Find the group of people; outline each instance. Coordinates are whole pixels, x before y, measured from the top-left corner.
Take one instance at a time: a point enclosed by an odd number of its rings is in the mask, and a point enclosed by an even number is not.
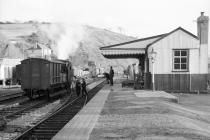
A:
[[[74,85],[76,92],[76,93],[78,97],[81,96],[85,95],[88,96],[88,94],[86,88],[86,82],[84,78],[82,78],[74,76],[74,81],[73,79],[74,83],[73,81],[74,84],[72,86]],[[108,83],[110,83],[110,86],[113,86],[113,83],[114,71],[111,65],[110,70],[110,72],[108,73],[104,73],[104,77],[105,76]]]
[[[81,96],[85,95],[88,96],[88,94],[86,88],[86,82],[84,78],[74,77],[75,79],[75,87],[76,93],[78,97]]]
[[[108,84],[110,84],[110,86],[113,86],[113,83],[114,71],[111,65],[110,70],[110,72],[108,73],[104,73],[104,75],[106,79]]]

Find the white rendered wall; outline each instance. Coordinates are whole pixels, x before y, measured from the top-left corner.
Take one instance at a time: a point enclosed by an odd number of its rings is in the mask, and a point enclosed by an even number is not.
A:
[[[4,66],[2,65],[0,65],[0,80],[3,80],[5,75],[4,74]]]
[[[189,52],[190,50],[189,59],[189,63],[190,61],[189,66],[189,71],[190,69],[189,73],[192,74],[199,74],[200,72],[199,73],[200,69],[199,71],[200,66],[199,61],[199,49],[190,49]]]
[[[151,52],[152,48],[153,48],[156,53],[157,51],[154,67],[155,74],[160,74],[185,73],[199,74],[200,73],[199,68],[200,67],[199,64],[199,41],[195,38],[185,32],[181,30],[177,30],[177,31],[173,33],[159,41],[155,43],[149,47],[148,52]],[[189,72],[173,72],[173,49],[189,49]],[[152,67],[151,60],[149,64],[150,69],[149,69],[151,73]]]

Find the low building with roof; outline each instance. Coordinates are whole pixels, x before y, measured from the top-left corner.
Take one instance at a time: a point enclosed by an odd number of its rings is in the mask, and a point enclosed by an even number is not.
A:
[[[12,58],[0,58],[0,85],[6,85],[6,82],[9,80],[11,82],[13,78],[15,70],[15,66],[19,64],[20,64],[20,63],[22,59]]]
[[[21,60],[25,59],[24,58],[24,51],[19,48],[19,47],[15,45],[16,42],[9,41],[11,42],[7,42],[3,43],[0,49],[0,85],[5,85],[7,81],[9,81],[11,82],[13,78],[15,70],[15,66],[19,64],[20,64]]]
[[[46,45],[39,43],[35,43],[37,44],[32,47],[26,50],[25,49],[28,58],[42,58],[51,59],[52,52],[51,48],[50,48]]]
[[[181,26],[168,33],[149,37],[136,40],[108,46],[102,47],[100,49],[103,56],[110,59],[131,58],[135,58],[139,60],[139,64],[143,72],[144,82],[144,89],[152,89],[152,73],[154,69],[154,88],[157,90],[162,90],[174,92],[190,92],[205,91],[207,88],[208,62],[208,24],[209,18],[202,12],[200,17],[198,17],[197,22],[197,27],[198,32],[197,36],[184,29]],[[155,60],[151,58],[151,52],[156,52]]]

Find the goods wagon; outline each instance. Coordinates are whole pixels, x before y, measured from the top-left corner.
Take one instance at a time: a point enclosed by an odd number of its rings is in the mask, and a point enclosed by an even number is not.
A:
[[[50,97],[50,95],[54,92],[63,88],[67,88],[71,86],[71,83],[73,75],[73,71],[71,63],[69,61],[61,60],[48,60],[40,58],[30,58],[22,61],[21,62],[21,87],[24,91],[27,96],[32,99],[36,94],[39,95],[44,94]]]
[[[14,69],[13,74],[14,72],[13,77],[14,83],[20,85],[21,83],[21,64],[20,64],[16,65],[16,67]]]

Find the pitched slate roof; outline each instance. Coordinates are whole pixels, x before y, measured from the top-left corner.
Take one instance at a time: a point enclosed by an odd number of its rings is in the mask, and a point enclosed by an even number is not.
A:
[[[101,46],[100,50],[117,50],[115,49],[119,50],[122,49],[122,50],[126,49],[130,50],[131,49],[142,49],[146,48],[147,45],[153,42],[158,39],[163,37],[167,35],[168,34],[160,34],[162,35],[150,36],[152,37],[143,38],[127,42],[116,44],[108,46],[102,47]]]
[[[186,30],[181,27],[179,27],[174,30],[168,33],[144,38],[139,39],[127,42],[116,44],[108,46],[102,47],[99,49],[101,50],[103,55],[112,55],[116,53],[117,54],[128,54],[132,53],[136,54],[140,53],[140,54],[145,52],[145,48],[146,50],[148,47],[161,40],[173,33],[179,30],[181,30],[186,33],[195,38],[196,39],[198,39],[198,37]]]
[[[158,39],[164,37],[162,36],[166,36],[166,34],[160,34],[162,35],[153,36],[145,38],[143,38],[131,41],[118,44],[102,47],[99,49],[103,52],[102,53],[104,56],[109,55],[107,56],[112,55],[132,55],[145,54],[145,49],[147,45]]]
[[[198,39],[198,37],[186,30],[181,27],[179,27],[174,30],[170,32],[165,36],[163,36],[160,38],[147,45],[147,47],[148,47],[163,39],[166,37],[179,30],[181,30],[186,33],[193,37],[193,38]]]
[[[35,45],[37,46],[35,48],[34,46],[26,50],[37,50],[46,49],[50,49],[50,48],[43,44],[39,44],[41,43]]]
[[[22,59],[24,55],[24,54],[23,50],[22,50],[13,44],[11,43],[7,44],[5,44],[7,45],[1,48],[0,49],[0,57],[3,58],[9,58],[18,59]]]

